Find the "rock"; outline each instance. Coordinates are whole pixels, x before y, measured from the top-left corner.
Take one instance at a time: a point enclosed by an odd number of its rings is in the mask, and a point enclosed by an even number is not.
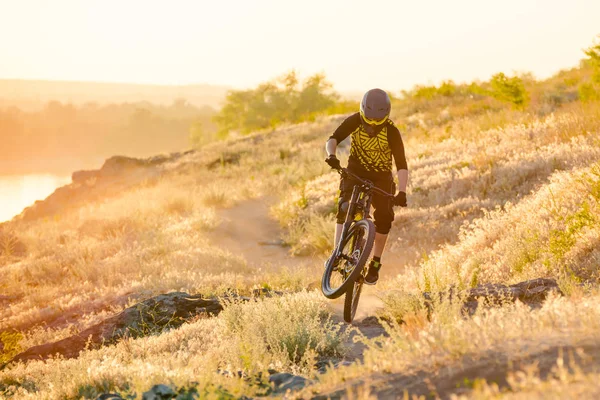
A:
[[[142,400],[166,400],[175,398],[176,394],[174,390],[168,386],[163,384],[155,385],[148,391],[143,393]]]
[[[361,326],[379,326],[381,327],[382,325],[378,317],[374,316],[367,316],[369,317],[365,317],[362,321],[356,323],[356,325]]]
[[[135,158],[123,156],[113,156],[105,161],[98,173],[99,176],[106,177],[118,175],[122,174],[129,170],[143,167],[147,165],[146,161],[142,159]]]
[[[341,367],[346,367],[355,364],[355,361],[344,360],[340,358],[325,358],[317,362],[314,366],[315,370],[319,373],[322,374],[326,373],[331,367],[335,369]]]
[[[222,154],[217,158],[207,163],[206,166],[209,170],[217,167],[222,166],[233,164],[238,164],[242,156],[246,152],[239,152],[237,153],[226,153]]]
[[[0,295],[0,306],[2,305],[9,304],[14,301],[18,300],[20,298],[17,296],[12,296],[4,295]]]
[[[284,293],[280,291],[276,291],[272,289],[268,288],[256,288],[252,290],[252,297],[267,297],[282,296]]]
[[[285,247],[289,247],[287,243],[282,239],[275,239],[273,240],[259,241],[258,244],[262,246],[272,246]]]
[[[518,300],[530,305],[536,305],[544,301],[549,294],[552,293],[563,295],[555,279],[543,278],[538,279],[530,280],[508,286],[500,284],[490,284],[480,285],[469,290],[463,299],[464,303],[463,308],[468,314],[473,314],[480,304],[495,305],[500,305],[506,302],[514,302]],[[431,309],[432,298],[430,293],[426,292],[424,294],[426,306]],[[447,297],[451,299],[456,296],[454,292],[451,288],[448,292],[440,294],[440,298]]]
[[[292,391],[299,390],[303,388],[307,385],[308,381],[305,377],[298,376],[287,373],[277,373],[270,376],[269,381],[274,384],[274,394],[281,394],[287,392],[288,390]]]
[[[101,394],[94,400],[124,400],[120,395],[112,393],[107,393],[103,394]]]
[[[95,170],[80,170],[82,171],[77,171],[73,172],[72,177],[72,182],[75,183],[84,183],[89,180],[91,179],[95,179],[99,176],[99,171]]]
[[[471,314],[476,310],[480,303],[495,304],[500,304],[507,301],[512,302],[519,300],[527,304],[534,305],[543,301],[552,292],[562,295],[557,283],[554,279],[541,278],[522,282],[513,285],[507,286],[499,284],[491,284],[479,286],[470,290],[464,305],[465,309]]]
[[[139,337],[159,333],[164,330],[179,327],[188,320],[199,315],[213,316],[221,312],[223,308],[219,300],[215,298],[206,299],[199,295],[191,295],[181,292],[174,292],[157,296],[144,301],[126,309],[120,313],[75,335],[56,342],[32,347],[14,357],[9,363],[20,361],[37,360],[43,360],[57,354],[61,355],[65,358],[73,358],[78,356],[81,350],[87,348],[94,348],[115,343],[123,337]],[[249,299],[235,296],[239,300],[247,301]]]

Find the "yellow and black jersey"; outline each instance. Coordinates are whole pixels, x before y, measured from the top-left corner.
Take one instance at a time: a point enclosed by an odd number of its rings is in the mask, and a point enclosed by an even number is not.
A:
[[[368,179],[375,179],[381,177],[390,176],[392,169],[392,156],[394,159],[397,170],[407,169],[407,164],[402,139],[398,129],[391,120],[386,121],[380,132],[375,136],[371,136],[365,132],[361,121],[360,114],[356,113],[347,118],[336,130],[330,138],[336,139],[337,143],[341,142],[351,135],[351,142],[350,155],[348,165],[349,170]]]

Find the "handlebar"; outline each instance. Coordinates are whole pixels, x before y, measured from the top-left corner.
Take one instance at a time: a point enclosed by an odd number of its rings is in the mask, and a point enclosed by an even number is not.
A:
[[[336,170],[343,176],[348,176],[358,181],[363,184],[368,186],[375,192],[383,196],[389,197],[390,198],[394,198],[396,194],[391,194],[375,186],[372,181],[366,180],[358,176],[347,170],[347,168],[341,168]]]

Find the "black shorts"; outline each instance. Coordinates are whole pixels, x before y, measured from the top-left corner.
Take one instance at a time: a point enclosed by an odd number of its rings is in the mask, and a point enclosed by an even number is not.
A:
[[[392,199],[373,192],[372,205],[375,210],[373,215],[377,233],[384,234],[388,234],[395,216],[394,213]],[[337,221],[338,225],[344,223],[346,217],[346,213],[343,209],[343,204],[349,201],[352,195],[353,188],[357,181],[349,177],[340,179],[340,195],[338,203]],[[375,186],[391,194],[395,194],[395,184],[391,177],[383,180],[373,180]]]

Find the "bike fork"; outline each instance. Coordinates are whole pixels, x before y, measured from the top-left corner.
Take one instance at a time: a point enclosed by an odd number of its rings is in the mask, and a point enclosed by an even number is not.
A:
[[[343,248],[343,241],[347,234],[351,226],[354,221],[354,213],[356,204],[358,199],[359,193],[355,187],[351,196],[349,203],[345,221],[343,225],[342,231],[338,242],[334,251],[334,257],[336,258],[340,256],[342,252]]]
[[[340,236],[339,241],[336,246],[334,254],[335,258],[340,256],[343,249],[343,242],[349,230],[352,221],[349,222],[345,222],[343,225],[342,231]]]

